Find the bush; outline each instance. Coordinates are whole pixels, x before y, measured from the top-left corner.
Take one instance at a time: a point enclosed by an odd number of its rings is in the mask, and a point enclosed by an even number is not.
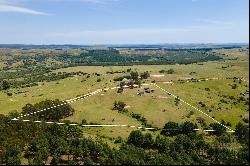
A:
[[[205,88],[206,91],[210,91],[210,88]]]
[[[185,117],[190,118],[194,113],[194,111],[190,111],[188,115]]]
[[[225,133],[226,132],[226,128],[220,124],[216,123],[212,123],[211,122],[210,127],[212,127],[213,130],[216,130],[210,133],[213,134],[214,134],[219,136]]]
[[[237,88],[237,84],[233,84],[232,87],[232,89],[236,89]]]
[[[87,125],[88,124],[86,119],[83,119],[81,124],[83,125]]]
[[[173,74],[174,72],[174,70],[173,69],[169,69],[168,71],[167,69],[167,74]]]
[[[162,131],[161,130],[161,134],[166,135],[174,136],[178,134],[179,134],[179,132],[180,128],[178,123],[174,122],[167,122],[164,127]]]
[[[118,136],[115,140],[114,142],[115,144],[120,143],[124,142],[123,141],[122,137]]]
[[[11,92],[7,92],[8,97],[9,96],[12,96],[12,93]]]
[[[227,126],[231,127],[232,126],[230,122],[227,122],[226,125]]]
[[[10,88],[10,85],[8,81],[4,80],[2,81],[2,85],[1,85],[3,90],[6,90]]]
[[[249,123],[249,119],[248,118],[244,118],[242,119],[245,123]]]
[[[200,123],[202,127],[206,127],[207,125],[204,118],[200,117],[199,117],[195,119],[199,122],[197,123]]]
[[[187,134],[195,132],[195,130],[193,130],[198,128],[197,124],[195,124],[191,122],[186,121],[185,123],[184,121],[184,123],[180,125],[181,130],[183,134]]]
[[[146,78],[150,77],[150,75],[148,71],[141,73],[140,76],[142,79],[148,79]]]
[[[124,102],[120,101],[116,102],[118,101],[115,101],[114,104],[113,110],[118,110],[118,112],[127,112],[127,110],[125,108],[126,104]]]
[[[140,130],[135,130],[137,131],[132,131],[129,136],[128,139],[128,143],[130,143],[138,147],[141,147],[144,141],[144,136]]]

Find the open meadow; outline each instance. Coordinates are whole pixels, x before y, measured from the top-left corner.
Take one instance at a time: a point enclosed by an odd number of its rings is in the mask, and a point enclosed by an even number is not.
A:
[[[89,73],[86,75],[77,75],[56,81],[44,82],[39,82],[37,86],[26,87],[22,88],[12,88],[7,91],[13,95],[9,96],[3,91],[0,92],[0,106],[2,114],[7,114],[12,111],[20,112],[22,108],[28,103],[34,104],[47,99],[53,99],[66,100],[100,89],[109,88],[119,86],[119,81],[114,81],[115,78],[128,75],[130,71],[135,71],[139,73],[149,72],[150,76],[146,79],[142,80],[142,84],[148,84],[155,80],[157,85],[170,92],[203,111],[220,122],[225,121],[232,130],[238,122],[243,122],[248,120],[249,105],[248,100],[249,77],[248,76],[249,71],[247,54],[241,52],[233,49],[234,50],[219,50],[218,52],[224,54],[220,56],[232,58],[238,57],[238,59],[228,59],[218,62],[206,62],[190,64],[160,65],[144,65],[122,66],[80,66],[63,68],[52,71],[54,73],[63,73],[80,72]],[[65,119],[80,123],[83,120],[97,124],[119,124],[140,126],[142,123],[136,119],[131,117],[132,112],[143,116],[148,121],[146,122],[154,127],[162,128],[166,122],[171,121],[179,122],[190,121],[194,122],[200,125],[197,121],[200,117],[208,124],[214,121],[210,118],[204,115],[182,102],[175,106],[175,98],[169,95],[152,85],[145,85],[140,88],[126,89],[121,93],[117,93],[116,89],[110,90],[92,96],[88,98],[77,101],[71,104],[75,111],[74,115]],[[87,131],[93,133],[95,130],[99,135],[111,137],[121,136],[126,138],[132,129],[108,128],[98,128],[98,130],[89,128]],[[116,110],[112,109],[115,101],[123,101],[126,105],[128,113],[120,113]],[[142,97],[136,94],[142,92],[146,86],[155,91],[149,94],[145,93]],[[172,74],[165,72],[171,69],[173,70]]]

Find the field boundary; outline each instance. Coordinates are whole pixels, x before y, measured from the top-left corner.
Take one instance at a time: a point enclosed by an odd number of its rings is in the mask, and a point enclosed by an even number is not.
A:
[[[233,130],[219,122],[219,121],[216,120],[212,117],[199,109],[190,104],[185,101],[181,99],[175,95],[164,89],[159,86],[155,83],[153,85],[157,87],[167,93],[176,98],[178,98],[178,99],[186,104],[191,107],[203,114],[211,119],[217,123],[221,125],[226,128],[232,132],[234,132],[234,130]]]
[[[120,86],[116,86],[118,87],[106,88],[102,89],[98,89],[94,91],[81,96],[77,97],[62,101],[64,103],[45,108],[41,110],[31,113],[22,115],[15,118],[11,119],[13,121],[17,121],[21,118],[25,117],[38,113],[51,109],[67,104],[69,104],[76,101],[84,99],[93,95],[95,95],[103,91],[103,90],[107,90],[106,91],[120,88]],[[213,118],[209,115],[197,108],[183,100],[178,97],[177,96],[162,88],[155,83],[151,83],[149,84],[141,84],[141,86],[153,85],[172,96],[179,99],[181,102],[185,102],[184,103],[198,111],[224,127],[230,131],[225,131],[228,132],[236,132]],[[153,130],[158,130],[158,128],[149,128],[139,127],[127,125],[111,125],[107,124],[99,125],[84,125],[76,123],[71,123],[68,125],[72,126],[91,127],[132,127],[140,129]],[[65,124],[67,123],[53,122],[34,121],[33,121],[26,119],[20,121],[27,122],[29,122],[30,121],[36,123],[43,123],[41,122],[48,124]],[[216,131],[214,130],[209,130],[197,129],[193,129],[196,130],[202,130],[207,132]],[[133,85],[133,87],[137,87],[140,85]],[[122,86],[125,88],[129,88],[129,86]]]
[[[148,130],[158,130],[169,131],[176,130],[174,131],[180,130],[182,129],[170,129],[154,128],[149,128],[141,126],[137,127],[138,126],[128,125],[112,124],[100,124],[102,125],[97,124],[93,124],[91,125],[87,124],[71,123],[60,122],[44,121],[34,121],[27,119],[23,120],[17,119],[13,119],[11,120],[16,121],[28,122],[37,123],[51,124],[64,125],[72,126],[87,127],[123,127],[132,128]],[[214,132],[217,130],[208,129],[206,130],[197,128],[192,130],[197,131],[201,131],[210,132]],[[235,132],[233,131],[225,131],[228,132]]]

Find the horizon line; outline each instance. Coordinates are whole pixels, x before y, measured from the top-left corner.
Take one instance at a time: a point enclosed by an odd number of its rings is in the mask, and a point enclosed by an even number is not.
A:
[[[59,44],[52,43],[48,44],[38,44],[28,43],[30,44],[24,43],[0,43],[0,45],[38,45],[36,46],[43,45],[80,45],[85,46],[83,45],[87,46],[86,45],[90,46],[95,45],[160,45],[171,44],[169,45],[178,44],[248,44],[249,46],[249,42],[206,42],[208,43],[204,42],[182,42],[184,43],[180,42],[176,42],[174,43],[124,43],[120,44],[112,43],[106,44],[102,43],[90,44],[73,44],[69,43]]]

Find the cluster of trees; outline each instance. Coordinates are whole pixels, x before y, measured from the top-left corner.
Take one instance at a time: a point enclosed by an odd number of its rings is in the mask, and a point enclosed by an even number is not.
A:
[[[0,164],[5,165],[19,165],[27,162],[32,165],[41,165],[48,164],[55,165],[59,164],[74,165],[97,165],[101,164],[108,165],[147,165],[151,164],[154,165],[178,165],[183,164],[187,165],[200,164],[240,164],[249,165],[249,154],[248,150],[249,140],[249,130],[248,126],[241,124],[237,124],[235,134],[224,133],[221,135],[215,135],[210,141],[206,141],[207,136],[196,132],[182,132],[178,134],[167,136],[163,133],[155,136],[152,132],[132,131],[126,141],[119,139],[117,148],[111,148],[103,139],[95,139],[85,138],[81,129],[75,126],[51,124],[22,122],[20,121],[11,121],[9,116],[0,115]],[[189,125],[186,124],[187,131],[190,131],[188,126],[194,126],[191,122]],[[241,145],[235,148],[236,143]]]
[[[123,81],[124,78],[128,79],[130,81],[128,82],[129,83],[121,82],[120,83],[121,88],[122,86],[127,84],[127,85],[132,87],[132,89],[134,84],[135,84],[140,86],[141,84],[141,80],[146,79],[149,77],[150,77],[150,75],[148,71],[146,71],[142,73],[139,74],[137,71],[133,71],[129,70],[130,72],[130,74],[128,75],[117,77],[112,80],[117,81]]]
[[[148,123],[148,121],[143,115],[134,113],[132,111],[131,116],[131,117],[136,119],[141,122],[143,126],[148,127],[152,127],[152,125]]]
[[[113,110],[117,110],[119,112],[127,112],[127,110],[126,107],[125,109],[126,105],[124,102],[120,101],[115,101],[114,103]]]
[[[161,130],[161,134],[165,135],[174,136],[175,136],[182,133],[187,134],[197,132],[193,129],[197,129],[198,127],[197,125],[192,123],[193,122],[185,122],[179,125],[178,123],[174,122],[167,122],[164,127],[162,131]]]
[[[128,75],[123,76],[115,78],[114,77],[114,81],[122,81],[125,77],[126,79],[130,79],[134,80],[134,81],[139,79],[139,73],[136,71],[130,71],[130,74]],[[149,78],[148,77],[150,76],[148,72],[145,72],[140,74],[144,76],[143,77]]]
[[[107,50],[94,50],[84,51],[80,56],[58,53],[59,55],[55,56],[51,56],[46,54],[38,54],[34,56],[27,56],[23,55],[17,56],[8,56],[8,59],[4,61],[7,65],[0,73],[0,80],[8,80],[10,86],[15,88],[19,87],[23,87],[38,86],[37,82],[50,81],[54,81],[72,76],[78,74],[73,72],[71,73],[66,73],[58,74],[52,73],[53,70],[61,68],[77,66],[82,65],[96,65],[100,66],[113,65],[133,65],[144,64],[148,65],[163,64],[174,64],[178,63],[183,64],[194,63],[204,61],[215,60],[219,60],[220,57],[212,53],[207,52],[203,50],[190,51],[184,50],[175,50],[169,51],[164,54],[160,55],[139,55],[135,56],[127,55],[120,55],[118,51],[112,48]],[[141,79],[145,79],[149,77],[149,72],[145,72],[140,75]],[[0,86],[2,90],[9,87]],[[138,80],[134,80],[135,84],[139,83]],[[173,73],[170,70],[166,72]],[[15,65],[18,62],[23,62]]]
[[[168,51],[162,54],[153,55],[147,54],[145,51],[145,54],[141,53],[141,54],[135,56],[131,55],[120,55],[120,54],[117,50],[110,48],[111,49],[97,50],[93,50],[85,51],[78,56],[74,56],[67,54],[62,54],[58,56],[55,57],[57,61],[62,61],[60,62],[68,63],[72,66],[85,65],[101,65],[99,66],[108,65],[134,65],[143,64],[147,65],[166,64],[185,64],[201,62],[208,61],[220,60],[222,58],[221,57],[214,53],[209,52],[206,50],[174,50]]]
[[[141,79],[148,79],[146,78],[150,77],[150,75],[148,71],[146,71],[140,74]]]
[[[37,86],[38,84],[38,82],[42,82],[47,81],[45,82],[55,81],[63,79],[70,77],[77,76],[81,76],[88,75],[88,73],[82,72],[81,71],[75,72],[63,72],[53,73],[52,70],[46,68],[40,67],[36,68],[28,69],[23,69],[15,71],[16,72],[10,71],[12,72],[4,71],[0,71],[0,80],[0,90],[6,90],[11,87],[13,88],[26,87]]]
[[[120,113],[126,113],[124,114],[128,113],[128,110],[126,108],[126,104],[124,102],[120,101],[115,101],[113,105],[113,108],[111,109],[116,110]],[[141,114],[137,114],[133,112],[129,114],[126,115],[133,117],[131,118],[134,118],[142,123],[143,126],[148,127],[152,127],[152,125],[148,123],[147,119],[143,116]]]
[[[4,80],[0,82],[0,89],[5,90],[9,89],[10,87],[10,85],[8,81],[6,80]]]
[[[194,133],[198,131],[195,130],[198,128],[197,124],[195,124],[191,122],[186,121],[186,122],[179,124],[175,122],[171,122],[171,121],[166,123],[162,131],[161,130],[161,134],[171,136],[175,136],[182,133],[186,134],[190,133]],[[218,123],[210,123],[208,127],[207,125],[202,118],[199,118],[200,123],[203,123],[203,125],[206,129],[210,129],[215,130],[209,134],[214,135],[220,136],[226,133],[226,128],[220,124]]]
[[[48,100],[42,101],[33,105],[31,104],[26,104],[22,109],[22,110],[21,114],[26,115],[24,114],[28,114],[42,110],[46,108],[54,107],[55,108],[47,109],[39,113],[31,115],[30,118],[48,121],[52,120],[53,121],[58,121],[61,119],[63,119],[72,115],[73,115],[74,111],[75,111],[70,105],[56,99],[57,100]],[[60,105],[59,107],[55,107],[53,106],[58,106],[56,105]],[[64,105],[61,105],[62,104]]]
[[[69,77],[80,76],[88,75],[88,73],[85,73],[80,71],[78,72],[72,72],[66,73],[68,72],[51,73],[53,72],[48,73],[33,75],[25,77],[24,78],[23,80],[19,81],[13,81],[12,80],[11,85],[16,88],[19,87],[24,87],[37,86],[38,84],[38,82],[42,82],[47,81],[45,82],[55,81],[67,78]]]
[[[172,74],[175,72],[173,69],[165,70],[163,69],[159,71],[159,73],[163,73]]]

